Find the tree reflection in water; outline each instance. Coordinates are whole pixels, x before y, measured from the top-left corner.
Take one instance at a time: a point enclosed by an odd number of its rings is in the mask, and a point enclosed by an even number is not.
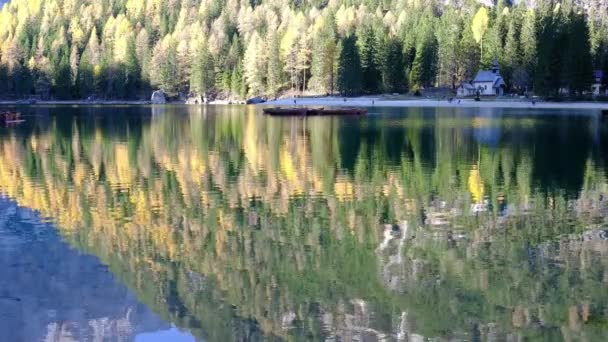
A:
[[[381,109],[384,113],[366,118],[269,118],[257,113],[255,107],[174,107],[138,108],[36,108],[37,117],[18,129],[0,131],[0,191],[24,206],[31,207],[55,222],[62,236],[77,248],[97,256],[144,302],[164,319],[211,341],[229,340],[359,338],[398,340],[425,337],[494,340],[509,338],[596,340],[607,334],[608,285],[608,182],[606,176],[607,128],[590,113],[574,116],[549,111],[536,116],[502,110],[483,112],[467,109]]]

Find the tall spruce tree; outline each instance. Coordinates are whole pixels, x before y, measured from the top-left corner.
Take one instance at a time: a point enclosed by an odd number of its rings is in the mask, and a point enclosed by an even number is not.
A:
[[[68,55],[64,53],[57,64],[54,68],[53,73],[53,78],[55,81],[53,87],[53,92],[55,96],[59,99],[66,99],[70,98],[71,92],[72,77],[69,59]]]
[[[379,55],[379,50],[377,40],[373,31],[370,27],[363,31],[363,35],[359,37],[360,43],[362,78],[362,83],[363,91],[367,93],[378,93],[380,89],[381,74],[378,61]]]
[[[194,46],[192,60],[192,68],[190,78],[190,89],[199,95],[206,96],[208,92],[212,89],[215,83],[215,70],[213,60],[206,43],[203,38],[201,38],[195,41]]]
[[[589,90],[592,82],[593,73],[593,69],[588,28],[583,15],[572,10],[569,14],[568,41],[567,50],[566,48],[564,65],[566,72],[566,82],[572,95],[580,95]]]
[[[536,16],[533,11],[526,10],[523,18],[519,42],[521,53],[521,64],[518,80],[524,90],[529,90],[532,86],[532,79],[536,72],[538,62],[537,57],[537,41]]]
[[[437,50],[437,42],[435,36],[431,34],[427,34],[422,38],[417,47],[415,56],[410,73],[410,81],[412,86],[416,89],[424,88],[434,86],[436,74]]]
[[[360,94],[362,90],[362,72],[360,56],[357,47],[356,38],[353,34],[340,40],[337,74],[337,89],[342,95],[351,96]]]
[[[136,46],[136,42],[134,37],[130,36],[127,41],[127,46],[125,59],[124,66],[124,86],[125,92],[123,97],[129,98],[133,98],[135,97],[140,86],[141,78],[141,71],[139,62],[137,57]]]
[[[401,93],[407,91],[407,78],[403,50],[403,46],[400,40],[396,38],[388,38],[386,45],[386,49],[385,58],[382,65],[383,84],[385,90],[391,93]]]

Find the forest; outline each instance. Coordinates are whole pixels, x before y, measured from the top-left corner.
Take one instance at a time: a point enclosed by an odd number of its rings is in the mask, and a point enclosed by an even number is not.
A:
[[[413,92],[436,87],[455,89],[461,82],[471,80],[479,69],[487,67],[497,58],[509,92],[552,96],[564,93],[575,97],[589,90],[596,70],[608,71],[608,0],[500,0],[481,3],[473,0],[248,0],[12,0],[0,10],[0,98],[13,99],[35,96],[42,99],[71,99],[75,98],[124,99],[147,98],[152,90],[159,89],[170,95],[193,94],[216,98],[241,99],[251,95],[274,97],[283,94],[339,94],[346,95]]]

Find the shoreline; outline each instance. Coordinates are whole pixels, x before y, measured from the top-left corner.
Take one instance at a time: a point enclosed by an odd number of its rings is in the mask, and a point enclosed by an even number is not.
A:
[[[163,104],[154,104],[148,100],[103,100],[98,101],[76,100],[57,100],[37,101],[33,103],[22,103],[21,100],[0,100],[0,106],[36,106],[59,105],[65,105],[63,106],[74,105],[99,106],[137,105],[146,106],[180,105],[195,106],[201,106],[205,104],[189,104],[182,101],[170,101]],[[232,103],[226,100],[215,100],[206,104],[209,105],[235,105],[238,103]]]
[[[342,107],[384,107],[405,108],[409,107],[416,108],[475,108],[538,109],[571,109],[594,110],[608,110],[608,102],[537,102],[533,105],[531,101],[511,100],[500,100],[488,99],[477,102],[471,99],[454,99],[451,103],[446,100],[422,99],[391,99],[369,96],[367,97],[352,97],[348,98],[338,97],[283,98],[268,101],[254,106],[283,106],[287,107],[294,106],[295,99],[295,106],[319,106]],[[169,102],[165,104],[155,105],[149,101],[135,100],[119,100],[97,101],[76,100],[54,101],[38,101],[32,104],[26,104],[16,101],[0,100],[0,106],[16,106],[20,107],[37,106],[119,106],[123,105],[152,106],[177,105],[192,106],[205,106],[201,104],[186,104],[182,102]],[[238,105],[219,100],[207,104],[209,105]]]
[[[405,108],[409,107],[460,108],[511,108],[515,109],[519,108],[524,109],[576,109],[599,110],[608,110],[608,102],[537,102],[533,105],[531,101],[507,100],[498,100],[488,99],[477,102],[471,99],[455,99],[451,102],[444,100],[422,99],[409,99],[399,100],[387,99],[380,97],[365,97],[345,98],[331,97],[321,97],[317,98],[287,98],[268,101],[258,106],[294,106],[294,99],[296,106],[324,106],[347,107],[396,107]]]
[[[85,105],[98,106],[109,105],[151,105],[151,101],[133,100],[118,100],[98,101],[76,100],[67,100],[59,101],[61,100],[37,101],[34,103],[20,103],[20,100],[0,100],[0,106],[23,106],[56,105]]]

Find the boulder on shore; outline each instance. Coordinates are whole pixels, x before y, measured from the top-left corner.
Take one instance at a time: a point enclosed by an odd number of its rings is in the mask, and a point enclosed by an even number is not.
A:
[[[151,103],[154,104],[165,104],[166,102],[166,100],[164,92],[160,90],[157,90],[152,93],[151,99]]]

